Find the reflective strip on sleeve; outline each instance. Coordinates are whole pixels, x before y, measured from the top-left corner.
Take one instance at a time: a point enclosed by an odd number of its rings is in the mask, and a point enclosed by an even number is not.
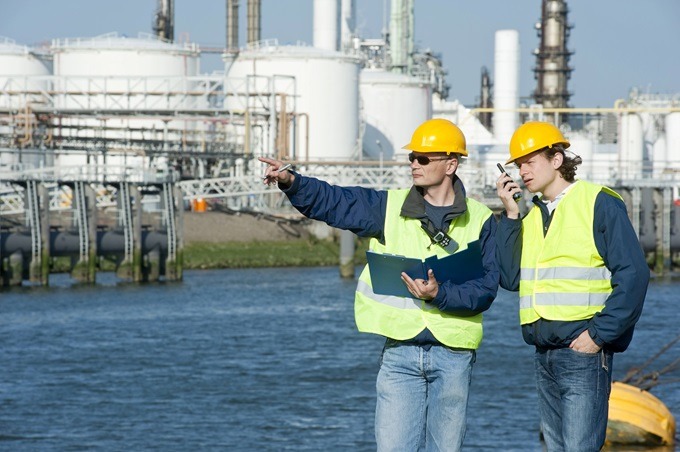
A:
[[[370,285],[363,281],[359,280],[356,290],[359,294],[360,293],[373,301],[392,307],[400,309],[421,309],[422,300],[405,297],[398,297],[387,295],[383,295],[374,293]]]

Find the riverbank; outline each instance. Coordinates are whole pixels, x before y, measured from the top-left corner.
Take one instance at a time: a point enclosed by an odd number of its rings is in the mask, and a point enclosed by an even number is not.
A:
[[[255,213],[241,213],[229,211],[210,211],[199,213],[185,211],[183,221],[183,266],[184,270],[203,269],[332,266],[339,265],[339,244],[333,230],[320,223],[301,218],[287,218]],[[365,263],[365,252],[368,247],[368,240],[356,238],[355,264],[360,265]],[[63,257],[53,259],[52,273],[68,272],[71,265],[69,258]],[[116,263],[107,259],[101,259],[99,263],[100,271],[115,271]]]
[[[189,212],[184,215],[184,269],[248,268],[304,266],[330,266],[339,264],[339,244],[334,233],[325,226],[311,220],[300,218],[288,218],[252,213],[242,213],[227,211],[211,211],[199,213]],[[365,252],[368,246],[368,240],[356,239],[355,263],[360,264],[365,262]]]

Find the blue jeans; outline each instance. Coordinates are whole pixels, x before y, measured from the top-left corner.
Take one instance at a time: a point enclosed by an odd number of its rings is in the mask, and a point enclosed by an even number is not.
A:
[[[433,346],[428,350],[416,345],[395,345],[388,340],[381,359],[381,364],[377,379],[377,399],[375,428],[378,451],[457,451],[461,449],[466,429],[466,414],[471,376],[475,354],[474,350],[455,350],[442,346]]]
[[[611,381],[613,357],[612,353],[603,351],[593,354],[580,353],[569,348],[553,349],[549,350],[537,348],[535,355],[535,365],[541,426],[546,446],[549,452],[578,452],[599,451],[604,444],[608,417],[608,401],[611,388]]]

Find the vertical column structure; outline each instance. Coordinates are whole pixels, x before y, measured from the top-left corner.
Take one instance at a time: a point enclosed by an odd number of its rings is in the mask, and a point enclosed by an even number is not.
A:
[[[567,108],[571,94],[568,90],[568,84],[573,68],[569,67],[569,60],[572,54],[567,48],[567,43],[572,26],[567,22],[568,8],[564,0],[543,0],[541,21],[536,26],[540,42],[539,48],[534,51],[536,56],[535,77],[537,84],[534,94],[535,103],[542,104],[544,108]],[[560,118],[556,115],[556,125],[566,121],[566,118]]]
[[[412,66],[412,57],[414,50],[414,0],[392,0],[391,4],[390,25],[390,35],[389,40],[391,63],[390,67],[393,72],[409,74]]]
[[[31,180],[26,182],[25,199],[26,213],[31,236],[31,255],[29,265],[29,280],[44,285],[48,285],[49,263],[49,226],[46,216],[48,209],[41,209],[41,197],[44,205],[49,199],[44,195],[45,189],[43,185],[34,180]]]
[[[142,265],[143,261],[142,256],[143,251],[142,234],[142,217],[141,198],[142,196],[137,186],[130,184],[130,192],[131,198],[135,201],[132,205],[133,231],[133,257],[132,278],[134,282],[141,282],[143,279],[143,272]]]
[[[89,283],[95,283],[96,279],[97,250],[96,247],[96,201],[94,192],[90,186],[82,181],[74,182],[72,187],[74,192],[75,210],[74,210],[76,226],[78,230],[79,242],[79,254],[78,259],[72,269],[71,274],[73,278],[80,282]]]
[[[123,231],[123,258],[115,272],[119,278],[130,279],[135,282],[141,281],[141,226],[138,219],[135,215],[134,205],[138,208],[139,204],[138,199],[136,199],[137,191],[136,187],[128,182],[120,182],[118,189],[118,205],[121,224]],[[133,196],[133,189],[135,193]]]
[[[181,211],[181,193],[174,183],[170,182],[164,182],[162,187],[164,210],[166,221],[167,247],[167,256],[165,262],[165,278],[169,281],[181,280],[182,276],[182,242],[180,237],[178,225],[182,223],[178,219],[178,212]],[[179,204],[176,200],[179,199]]]
[[[352,41],[355,36],[355,0],[341,0],[340,15],[340,45],[339,50],[345,51],[353,47]]]
[[[260,35],[261,33],[261,17],[260,12],[261,0],[248,0],[247,5],[247,41],[249,44],[259,42],[261,39]]]
[[[338,30],[340,25],[339,20],[338,0],[314,0],[313,7],[313,47],[334,51],[338,50],[338,39],[339,35]]]
[[[160,38],[169,42],[174,42],[174,0],[159,0],[159,4],[153,29],[156,35]]]
[[[226,9],[226,22],[227,26],[226,47],[226,51],[229,53],[234,53],[238,51],[239,45],[239,0],[227,0]]]
[[[354,256],[355,250],[355,235],[351,231],[345,230],[340,230],[340,273],[341,277],[349,279],[354,278],[355,274]]]
[[[519,34],[517,30],[498,30],[495,35],[494,80],[494,89],[493,102],[495,110],[493,117],[494,135],[497,141],[507,144],[519,123],[519,115],[517,111],[519,104],[519,68],[520,58],[519,50],[520,46],[519,39]]]

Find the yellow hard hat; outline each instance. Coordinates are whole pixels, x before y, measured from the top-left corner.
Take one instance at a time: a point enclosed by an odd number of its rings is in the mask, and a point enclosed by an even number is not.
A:
[[[466,140],[461,130],[454,124],[450,121],[443,119],[432,119],[426,121],[416,128],[409,143],[401,148],[404,149],[425,153],[444,152],[448,154],[455,153],[465,156],[469,155],[466,149]]]
[[[569,142],[555,125],[545,122],[534,121],[525,123],[516,129],[510,141],[510,159],[505,163],[508,164],[523,156],[547,147],[551,147],[556,144],[562,144],[566,149],[570,146]]]

